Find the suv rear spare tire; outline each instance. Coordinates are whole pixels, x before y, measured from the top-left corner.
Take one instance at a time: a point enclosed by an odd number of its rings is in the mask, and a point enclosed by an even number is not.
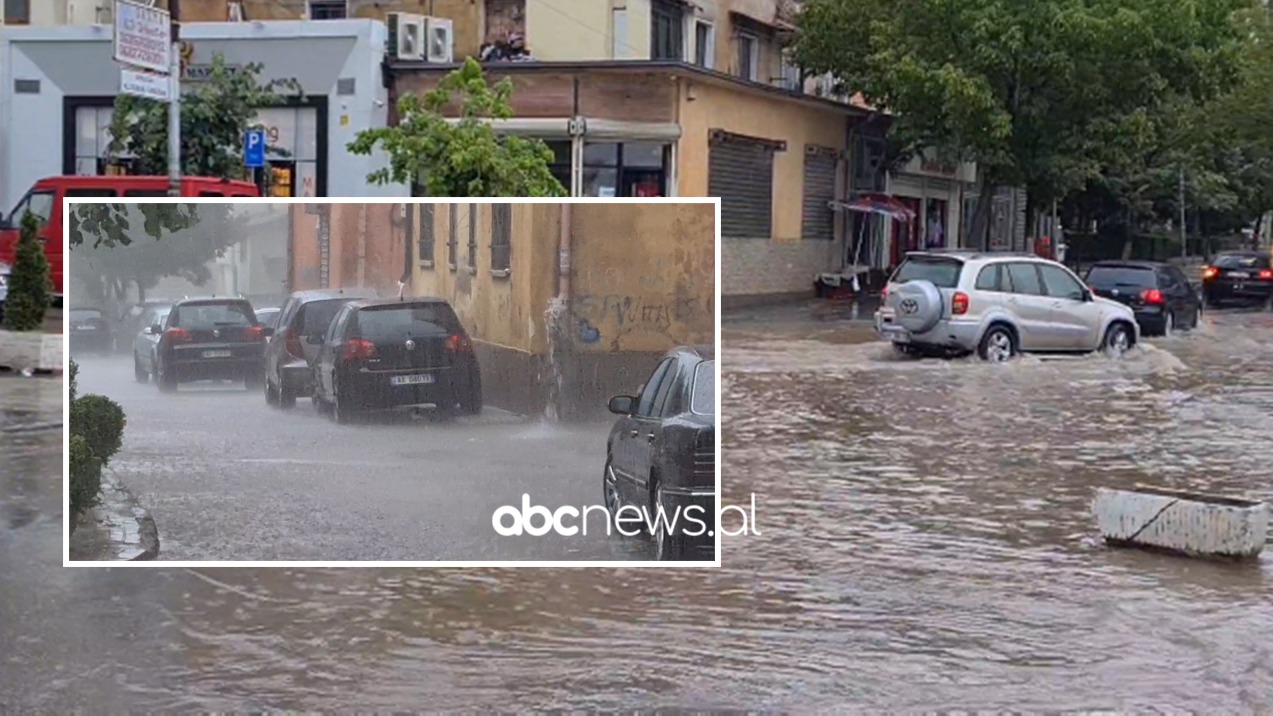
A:
[[[932,329],[940,321],[943,311],[943,298],[941,292],[930,280],[913,280],[899,285],[888,299],[895,310],[894,321],[913,334],[922,334]]]

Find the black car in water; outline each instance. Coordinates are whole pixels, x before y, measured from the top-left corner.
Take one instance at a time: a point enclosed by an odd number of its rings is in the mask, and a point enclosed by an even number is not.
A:
[[[277,319],[275,337],[267,344],[265,352],[265,397],[267,404],[290,408],[295,405],[297,398],[311,395],[315,361],[319,354],[323,338],[340,308],[351,301],[377,297],[374,291],[363,289],[304,290],[292,294],[285,303]]]
[[[620,416],[610,431],[603,481],[604,502],[611,517],[618,517],[623,506],[635,507],[653,526],[658,560],[675,560],[690,556],[714,559],[717,498],[715,477],[716,413],[716,362],[713,348],[678,347],[665,354],[637,396],[619,395],[609,400],[609,411]]]
[[[439,298],[399,298],[391,299],[363,299],[345,304],[337,313],[324,336],[305,338],[322,343],[314,368],[314,406],[331,415],[338,423],[347,423],[359,415],[375,411],[432,406],[444,417],[479,414],[482,408],[481,371],[469,336],[450,304]]]
[[[210,380],[241,380],[249,390],[259,386],[262,376],[263,347],[272,330],[259,322],[249,301],[242,298],[211,298],[184,299],[172,305],[163,326],[152,326],[151,331],[160,335],[155,353],[157,382],[161,391],[174,391],[180,383]]]
[[[102,353],[112,352],[114,343],[110,326],[105,312],[101,309],[84,307],[70,309],[68,316],[70,327],[70,345],[72,350],[81,350]]]
[[[1168,263],[1145,261],[1111,261],[1099,261],[1089,268],[1085,280],[1096,295],[1120,302],[1132,308],[1143,335],[1166,335],[1177,329],[1192,329],[1198,325],[1202,305],[1198,295],[1181,269]]]
[[[1227,304],[1259,305],[1273,311],[1273,268],[1268,250],[1260,251],[1235,251],[1218,254],[1211,263],[1203,268],[1203,297],[1208,306],[1222,307]]]

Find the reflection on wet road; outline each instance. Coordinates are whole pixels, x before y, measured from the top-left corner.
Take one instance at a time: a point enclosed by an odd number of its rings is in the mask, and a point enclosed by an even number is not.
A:
[[[1146,481],[1270,497],[1273,418],[1273,315],[1213,314],[1197,334],[1155,341],[1124,361],[1082,358],[988,366],[972,361],[906,361],[839,321],[727,322],[725,340],[724,500],[732,505],[757,492],[760,535],[726,542],[720,571],[479,570],[437,571],[61,570],[58,522],[43,518],[4,533],[0,554],[0,644],[13,645],[0,668],[0,709],[237,709],[542,708],[754,707],[802,712],[862,707],[1248,711],[1268,707],[1273,679],[1273,554],[1246,568],[1108,549],[1095,542],[1088,507],[1094,487]]]

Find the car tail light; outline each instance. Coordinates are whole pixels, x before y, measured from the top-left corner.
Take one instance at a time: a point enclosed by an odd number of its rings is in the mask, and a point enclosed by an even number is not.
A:
[[[166,335],[171,342],[188,342],[192,340],[192,334],[188,331],[182,328],[171,328],[166,331]]]
[[[1267,269],[1263,269],[1258,274],[1258,278],[1262,280],[1273,280],[1273,270]]]
[[[1161,291],[1157,289],[1149,289],[1142,292],[1141,295],[1142,301],[1147,304],[1161,304],[1165,302],[1164,297]]]
[[[246,336],[249,341],[259,341],[264,340],[264,326],[257,325],[249,328],[246,332]]]
[[[365,339],[350,339],[343,347],[340,356],[341,360],[347,362],[372,360],[378,357],[378,352],[374,342]]]
[[[1214,267],[1209,266],[1205,266],[1202,270],[1202,275],[1204,280],[1214,278],[1218,274],[1218,270]]]
[[[962,292],[955,292],[952,298],[952,315],[962,315],[966,314],[969,308],[969,296]]]
[[[470,340],[466,335],[460,334],[453,334],[447,338],[446,348],[449,353],[468,353],[472,352],[472,345]]]
[[[881,289],[880,295],[881,303],[886,302],[888,295],[888,287],[886,286]]]
[[[303,349],[300,332],[294,328],[289,328],[285,335],[285,348],[288,353],[297,358],[304,358]]]

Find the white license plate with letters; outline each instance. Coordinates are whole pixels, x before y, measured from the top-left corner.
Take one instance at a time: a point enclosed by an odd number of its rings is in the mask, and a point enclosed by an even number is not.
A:
[[[227,350],[209,350],[203,351],[202,356],[205,358],[226,358],[231,357],[233,351]]]
[[[1228,275],[1232,278],[1245,279],[1250,277],[1250,274],[1246,272],[1236,271],[1231,271]]]
[[[419,375],[414,375],[394,376],[390,378],[390,384],[394,386],[430,384],[434,383],[434,376],[430,374],[423,374]]]

